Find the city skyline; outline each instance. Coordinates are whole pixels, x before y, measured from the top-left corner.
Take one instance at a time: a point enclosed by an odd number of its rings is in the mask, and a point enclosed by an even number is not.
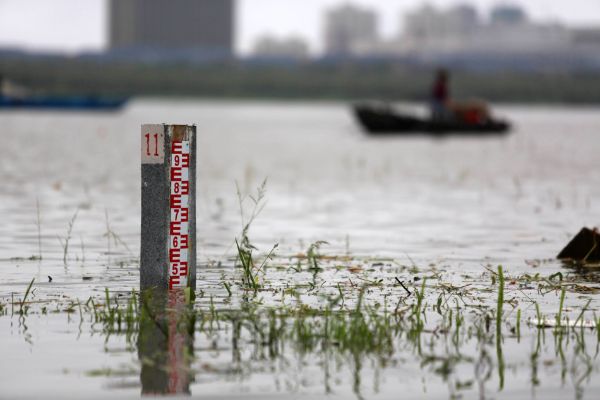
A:
[[[110,48],[114,50],[123,50],[130,51],[134,49],[154,48],[167,49],[177,51],[193,49],[213,52],[217,54],[230,55],[234,52],[235,21],[234,0],[169,0],[169,8],[165,11],[164,0],[110,0]],[[155,29],[161,26],[178,26],[178,29]]]
[[[106,0],[89,0],[84,3],[76,0],[55,0],[51,2],[42,0],[0,0],[0,47],[23,47],[29,50],[78,52],[83,51],[97,51],[108,47],[108,13]],[[356,0],[352,1],[336,0],[307,0],[295,4],[278,0],[238,0],[236,49],[238,53],[246,54],[250,52],[258,39],[267,35],[278,37],[300,37],[305,38],[312,52],[320,52],[323,48],[323,17],[327,9],[346,3],[350,3],[371,8],[380,14],[381,33],[388,37],[397,33],[400,28],[401,15],[425,2],[418,0],[409,0],[398,3],[387,0]],[[564,1],[552,0],[527,0],[511,2],[492,0],[452,1],[431,0],[427,2],[437,7],[447,8],[460,3],[472,4],[485,14],[494,4],[507,3],[522,5],[534,20],[556,20],[571,25],[600,25],[600,3],[587,0],[572,0],[566,5]],[[26,13],[30,24],[22,24],[22,18]],[[46,18],[51,12],[53,19]]]

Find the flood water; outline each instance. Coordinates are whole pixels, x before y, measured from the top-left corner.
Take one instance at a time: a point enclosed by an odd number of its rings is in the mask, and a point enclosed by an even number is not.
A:
[[[118,114],[0,112],[2,145],[0,149],[0,352],[0,398],[129,398],[152,393],[177,393],[202,398],[320,398],[379,399],[406,398],[596,398],[600,385],[599,338],[596,329],[558,331],[534,327],[526,322],[540,313],[552,320],[558,312],[562,287],[566,293],[561,316],[594,323],[598,309],[599,276],[594,270],[566,268],[554,257],[582,227],[600,225],[600,108],[501,106],[495,112],[512,120],[516,128],[508,137],[453,137],[434,139],[422,136],[375,138],[363,135],[344,104],[136,100]],[[95,304],[104,303],[106,296],[124,308],[139,287],[140,194],[140,124],[165,122],[198,125],[198,285],[192,319],[183,333],[172,334],[167,344],[143,318],[130,329],[112,329],[94,317]],[[264,290],[252,295],[241,287],[234,240],[242,230],[238,194],[253,194],[266,178],[265,205],[248,232],[259,259],[277,243],[276,255],[263,272]],[[501,334],[494,328],[499,264],[506,276]],[[310,244],[325,240],[318,250],[319,269],[311,269]],[[409,314],[425,279],[422,313]],[[310,314],[331,307],[346,314]],[[167,307],[163,326],[176,326]],[[247,219],[253,204],[247,197],[242,205]],[[20,303],[34,278],[27,302]]]

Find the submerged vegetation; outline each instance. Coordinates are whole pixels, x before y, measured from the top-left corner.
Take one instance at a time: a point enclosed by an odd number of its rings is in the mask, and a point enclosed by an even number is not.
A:
[[[592,295],[598,290],[600,280],[594,275],[581,276],[569,273],[509,275],[509,269],[485,265],[478,274],[460,273],[453,266],[435,264],[419,265],[409,257],[409,266],[398,260],[351,255],[348,249],[344,255],[327,254],[324,241],[315,241],[298,254],[276,254],[277,244],[263,255],[250,239],[251,225],[265,205],[266,180],[251,197],[238,194],[243,229],[234,241],[235,258],[225,258],[206,280],[199,279],[197,293],[171,293],[168,297],[150,292],[105,290],[84,300],[55,294],[50,287],[31,281],[22,292],[0,299],[0,318],[16,318],[26,343],[33,344],[28,325],[30,318],[68,315],[68,322],[78,324],[77,335],[103,336],[106,348],[113,341],[126,344],[126,352],[137,353],[137,362],[119,371],[104,368],[88,371],[86,376],[110,378],[139,374],[143,393],[168,393],[169,387],[161,387],[166,371],[181,370],[183,392],[202,373],[243,381],[265,372],[273,376],[306,374],[322,376],[317,382],[276,386],[278,391],[300,391],[322,385],[316,393],[337,393],[351,390],[358,399],[366,398],[366,392],[384,393],[386,384],[414,389],[416,396],[423,395],[428,384],[446,385],[450,398],[520,388],[524,384],[511,371],[528,370],[528,384],[534,392],[544,384],[573,385],[575,398],[583,398],[587,387],[595,387],[592,378],[600,370],[600,321]],[[111,254],[111,244],[128,246],[112,229],[106,212],[106,253]],[[77,212],[75,213],[62,240],[65,264]],[[418,374],[421,378],[423,390],[412,380]],[[206,351],[212,357],[200,357]],[[561,379],[553,376],[557,369]]]
[[[65,237],[57,237],[63,249],[63,262],[66,266],[67,260],[69,248],[70,241],[72,237],[72,233],[74,225],[78,216],[79,209],[77,209],[69,222]]]
[[[346,369],[352,378],[352,390],[358,398],[363,398],[366,370],[374,370],[378,375],[399,368],[405,360],[414,360],[423,374],[447,383],[452,396],[473,391],[502,390],[514,384],[507,370],[529,368],[532,388],[539,387],[543,381],[542,370],[555,364],[560,367],[562,385],[572,381],[578,398],[582,396],[591,376],[599,368],[600,320],[589,307],[591,298],[581,310],[567,309],[567,285],[560,290],[560,306],[555,316],[555,324],[546,325],[539,307],[545,297],[542,293],[535,301],[520,288],[527,278],[507,277],[500,265],[495,273],[485,272],[460,288],[442,280],[443,272],[437,268],[421,269],[417,276],[409,272],[413,268],[375,260],[349,259],[353,263],[361,260],[366,266],[363,271],[348,272],[336,267],[338,260],[334,257],[314,253],[285,258],[267,256],[238,261],[252,266],[271,264],[255,287],[249,287],[244,272],[238,284],[232,284],[231,276],[224,275],[218,283],[200,287],[195,303],[188,295],[164,300],[155,293],[110,293],[107,288],[102,297],[92,296],[85,301],[67,299],[54,302],[54,309],[32,297],[34,285],[33,279],[22,296],[0,306],[0,315],[17,313],[22,324],[34,314],[65,314],[94,334],[103,334],[107,343],[114,337],[124,337],[130,351],[140,351],[141,368],[156,371],[156,363],[167,362],[159,355],[175,351],[168,344],[178,336],[186,344],[183,370],[199,373],[194,342],[218,352],[231,352],[229,374],[252,380],[252,371],[258,366],[283,372],[292,367],[289,360],[296,359],[318,366],[324,375],[324,392],[331,393],[339,385],[333,377]],[[491,275],[495,287],[472,290],[466,287]],[[529,354],[529,365],[519,358],[514,360],[506,356],[506,347]],[[317,265],[322,274],[345,275],[314,283],[313,270]],[[282,285],[283,278],[270,280],[270,274],[285,271],[293,279]],[[554,326],[552,331],[554,349],[546,347],[546,327]],[[112,371],[90,371],[89,376],[112,377]],[[522,310],[526,312],[526,324],[521,326]],[[165,347],[153,345],[159,336]],[[468,373],[464,366],[474,366],[474,373]],[[285,265],[301,266],[299,272]],[[578,316],[570,323],[567,314]],[[131,366],[128,373],[136,373],[136,366]]]

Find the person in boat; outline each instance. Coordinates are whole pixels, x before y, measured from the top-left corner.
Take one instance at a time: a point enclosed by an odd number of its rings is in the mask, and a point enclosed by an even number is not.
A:
[[[435,121],[446,120],[449,114],[449,89],[448,85],[449,77],[447,70],[441,69],[437,71],[431,94],[431,119]]]

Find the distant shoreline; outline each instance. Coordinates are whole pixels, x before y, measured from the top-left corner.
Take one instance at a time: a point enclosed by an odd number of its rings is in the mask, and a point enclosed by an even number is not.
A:
[[[361,65],[340,63],[332,65],[303,64],[290,66],[264,65],[244,65],[226,62],[202,65],[178,63],[166,64],[105,63],[76,59],[9,59],[0,59],[0,73],[7,79],[29,88],[35,93],[54,94],[80,94],[113,97],[185,97],[225,99],[353,101],[363,99],[378,99],[390,101],[426,102],[434,68],[387,64]],[[456,69],[452,74],[451,84],[453,98],[477,98],[497,103],[550,104],[600,104],[600,69],[572,72],[557,70],[537,72],[533,71],[494,71],[476,72]]]

